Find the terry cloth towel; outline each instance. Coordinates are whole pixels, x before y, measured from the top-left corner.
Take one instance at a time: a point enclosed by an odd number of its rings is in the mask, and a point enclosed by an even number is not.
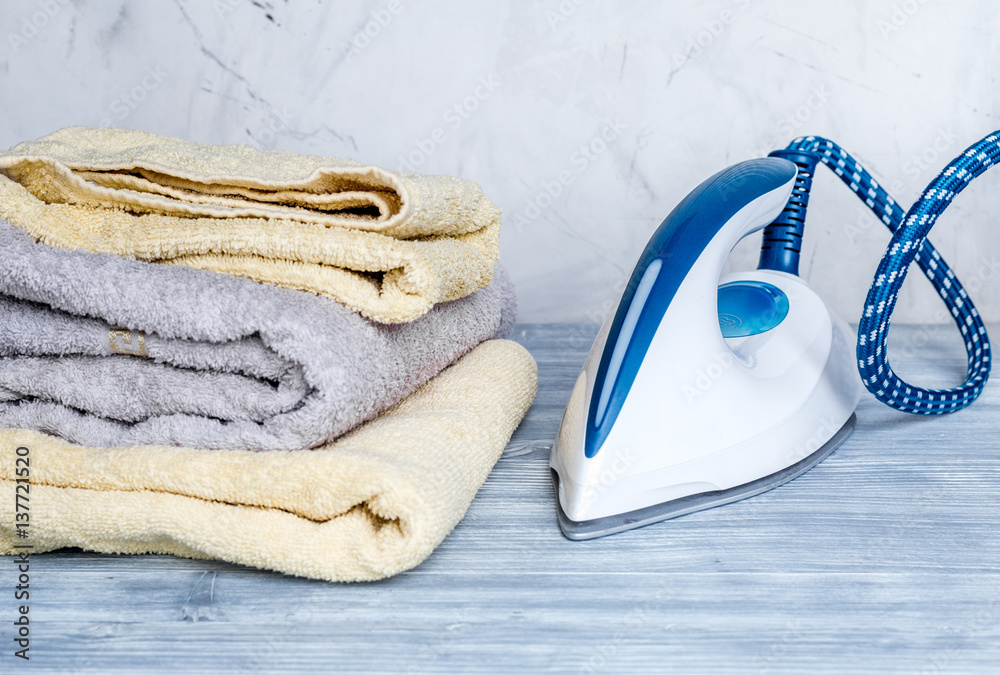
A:
[[[71,127],[0,153],[0,215],[47,244],[62,248],[84,248],[154,262],[188,265],[330,296],[376,321],[390,323],[414,320],[439,302],[456,299],[488,284],[499,255],[500,212],[475,183],[451,177],[392,172],[346,160],[237,146],[204,145],[140,131]]]
[[[185,557],[218,559],[302,576],[338,581],[376,580],[412,568],[424,560],[460,520],[534,398],[537,381],[536,365],[526,350],[516,343],[500,339],[482,344],[394,408],[323,448],[300,453],[228,451],[220,452],[170,447],[92,448],[75,446],[36,432],[0,429],[0,492],[9,498],[0,499],[0,554],[10,554],[26,540],[17,538],[14,500],[17,447],[27,448],[30,465],[30,520],[28,539],[34,553],[72,546],[105,553],[167,553]]]
[[[321,445],[401,400],[474,346],[511,328],[515,299],[506,275],[499,271],[493,284],[463,299],[441,304],[416,322],[392,326],[373,323],[330,299],[202,270],[156,265],[104,254],[56,249],[33,241],[28,234],[0,220],[0,425],[49,432],[79,444],[95,446],[158,444],[221,449],[293,450]]]

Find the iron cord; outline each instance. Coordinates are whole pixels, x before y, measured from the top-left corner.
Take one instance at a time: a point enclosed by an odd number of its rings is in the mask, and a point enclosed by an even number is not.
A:
[[[861,377],[867,389],[886,405],[908,413],[929,415],[955,412],[969,405],[980,395],[988,379],[991,363],[991,351],[986,327],[971,299],[951,269],[926,238],[938,218],[967,184],[1000,160],[1000,132],[995,132],[967,149],[950,163],[923,191],[918,200],[906,212],[856,160],[831,140],[812,136],[796,139],[784,150],[772,154],[785,157],[789,153],[811,155],[831,169],[893,233],[868,293],[858,332],[857,360]],[[962,334],[968,358],[966,381],[959,386],[947,389],[927,389],[906,383],[891,368],[886,351],[891,316],[911,262],[916,262],[942,298]],[[811,171],[802,194],[797,193],[795,214],[800,238],[812,175]],[[763,253],[761,266],[766,267]]]
[[[819,160],[815,153],[786,150],[773,151],[769,156],[782,158],[795,163],[797,171],[795,183],[790,197],[781,214],[764,230],[759,264],[758,268],[785,272],[798,276],[798,271],[804,225],[812,181]]]

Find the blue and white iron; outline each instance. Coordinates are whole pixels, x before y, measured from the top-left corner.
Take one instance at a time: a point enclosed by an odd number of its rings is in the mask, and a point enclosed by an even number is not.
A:
[[[954,165],[969,170],[976,152],[992,161],[1000,159],[1000,141],[992,135],[953,162],[906,215],[864,170],[831,142],[809,136],[766,158],[746,161],[721,171],[697,187],[663,221],[641,254],[615,309],[601,328],[572,391],[551,456],[559,524],[569,539],[591,539],[750,497],[795,478],[826,458],[851,434],[863,384],[881,400],[907,412],[930,414],[953,411],[971,402],[980,392],[989,368],[989,346],[984,327],[964,291],[925,238],[930,226],[921,209],[943,208],[963,186],[951,184],[949,200],[941,204],[939,183],[954,175]],[[846,325],[797,274],[799,250],[813,171],[820,161],[826,163],[872,208],[895,234],[866,304],[859,344]],[[915,259],[938,287],[964,333],[983,336],[969,341],[969,381],[962,387],[937,392],[905,384],[893,374],[884,356],[888,320],[907,267]],[[720,277],[724,262],[740,239],[767,226],[759,270]]]
[[[634,269],[616,309],[602,327],[574,387],[551,458],[558,485],[559,523],[570,539],[589,539],[752,496],[793,478],[825,458],[850,434],[861,389],[847,327],[797,275],[764,269],[720,278],[722,266],[737,242],[773,222],[783,210],[796,182],[796,166],[783,158],[765,158],[739,163],[706,180],[678,205],[654,233]]]

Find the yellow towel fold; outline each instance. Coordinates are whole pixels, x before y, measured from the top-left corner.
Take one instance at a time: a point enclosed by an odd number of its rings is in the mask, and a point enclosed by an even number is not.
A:
[[[71,546],[107,553],[166,553],[185,557],[218,559],[291,574],[334,581],[375,580],[407,570],[422,562],[458,523],[533,400],[537,383],[536,363],[522,346],[506,340],[486,341],[397,406],[332,443],[312,451],[282,452],[215,451],[173,447],[87,448],[34,432],[0,429],[0,492],[10,498],[0,499],[0,554],[12,554],[14,545],[30,543],[35,553]],[[27,447],[30,460],[30,523],[28,540],[15,537],[15,464],[17,447]]]
[[[460,298],[488,284],[499,253],[500,212],[475,183],[456,178],[392,172],[346,160],[235,146],[205,145],[139,131],[71,127],[0,153],[0,216],[51,246],[106,252],[152,262],[189,265],[334,297],[369,318],[386,323],[410,321],[425,313],[434,303]]]

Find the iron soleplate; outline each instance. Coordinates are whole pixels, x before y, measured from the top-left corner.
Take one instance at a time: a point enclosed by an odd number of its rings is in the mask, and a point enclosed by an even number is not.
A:
[[[755,496],[779,486],[801,475],[822,461],[836,450],[853,432],[856,422],[856,414],[852,414],[848,420],[827,443],[800,461],[768,476],[725,490],[700,493],[625,513],[582,522],[570,520],[563,511],[558,495],[559,481],[557,473],[552,469],[559,526],[566,537],[572,540],[589,540],[633,529]]]

